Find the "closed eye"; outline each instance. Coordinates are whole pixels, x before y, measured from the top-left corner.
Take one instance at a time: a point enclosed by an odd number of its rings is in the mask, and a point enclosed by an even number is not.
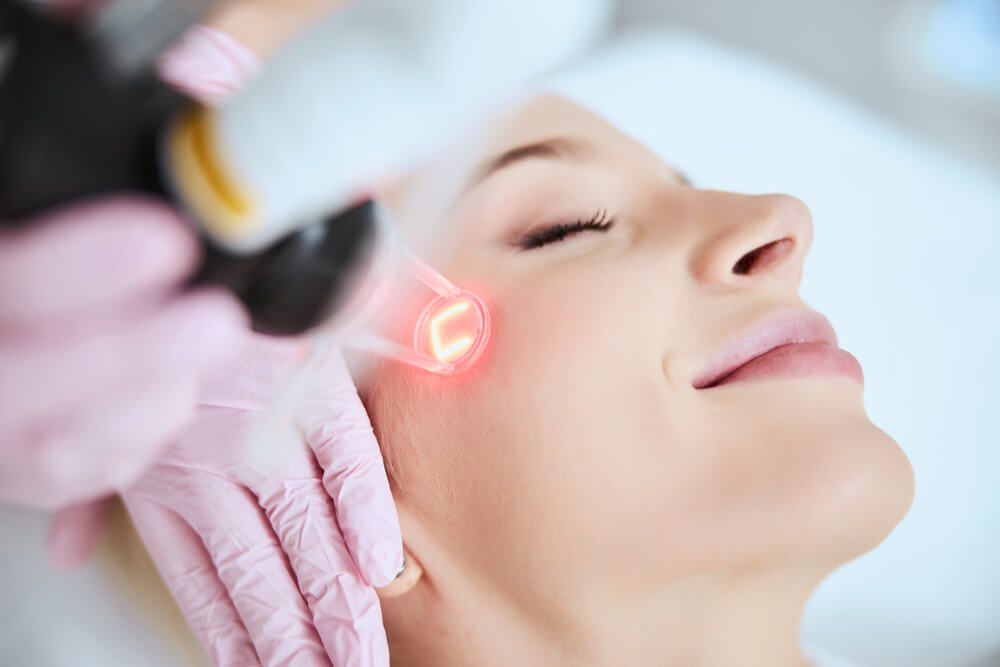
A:
[[[615,224],[615,220],[609,217],[606,210],[602,209],[591,218],[587,220],[580,220],[570,223],[560,223],[533,230],[516,240],[516,245],[522,250],[530,250],[560,242],[572,236],[585,232],[591,231],[606,232]]]

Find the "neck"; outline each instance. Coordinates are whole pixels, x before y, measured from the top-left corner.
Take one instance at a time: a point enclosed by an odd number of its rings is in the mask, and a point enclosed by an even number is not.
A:
[[[530,602],[516,602],[500,593],[474,589],[468,582],[428,581],[386,609],[395,666],[448,665],[537,665],[570,664],[585,667],[611,664],[716,667],[743,666],[804,667],[809,664],[800,651],[798,627],[806,600],[821,577],[783,572],[732,572],[692,577],[636,599],[612,598],[604,592],[575,590],[558,612],[534,610]]]

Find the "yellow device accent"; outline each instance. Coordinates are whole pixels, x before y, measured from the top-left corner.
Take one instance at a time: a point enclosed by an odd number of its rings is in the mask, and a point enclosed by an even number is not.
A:
[[[171,180],[178,196],[195,214],[209,235],[223,244],[237,250],[245,248],[247,239],[259,229],[255,203],[251,195],[234,180],[218,148],[211,110],[202,107],[196,107],[179,118],[169,130],[167,146]]]

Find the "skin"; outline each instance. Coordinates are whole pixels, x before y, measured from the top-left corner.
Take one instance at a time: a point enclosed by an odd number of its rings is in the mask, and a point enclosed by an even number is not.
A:
[[[361,386],[392,477],[409,560],[408,572],[382,594],[394,665],[804,665],[797,632],[804,605],[817,584],[835,568],[878,545],[906,513],[914,491],[911,467],[897,444],[866,417],[861,383],[843,376],[770,379],[696,391],[693,376],[735,336],[784,308],[806,308],[797,292],[813,229],[808,209],[798,199],[779,195],[751,196],[692,188],[656,156],[591,113],[559,98],[541,96],[508,112],[385,196],[388,206],[404,231],[430,219],[440,221],[444,242],[419,252],[453,281],[478,293],[491,307],[494,339],[476,367],[457,377],[440,377],[389,362],[376,367]],[[603,208],[616,223],[607,233],[589,231],[529,252],[515,247],[518,236],[548,224],[590,219]],[[582,144],[552,156],[517,161],[468,188],[483,163],[511,148],[555,137],[569,137]],[[733,271],[736,263],[754,249],[782,240],[747,270]]]

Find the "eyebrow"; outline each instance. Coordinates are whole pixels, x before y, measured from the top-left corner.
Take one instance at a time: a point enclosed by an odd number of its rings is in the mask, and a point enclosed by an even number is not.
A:
[[[488,160],[474,172],[473,176],[464,190],[470,189],[497,173],[514,165],[536,159],[579,161],[583,156],[591,151],[589,145],[577,138],[565,137],[557,137],[522,145],[508,150]]]
[[[580,161],[588,155],[594,152],[590,144],[580,138],[572,137],[555,137],[522,145],[508,150],[488,160],[481,166],[475,170],[473,175],[461,192],[467,192],[495,174],[509,167],[534,159]],[[680,184],[686,187],[693,187],[693,182],[686,174],[676,169],[670,170]]]

